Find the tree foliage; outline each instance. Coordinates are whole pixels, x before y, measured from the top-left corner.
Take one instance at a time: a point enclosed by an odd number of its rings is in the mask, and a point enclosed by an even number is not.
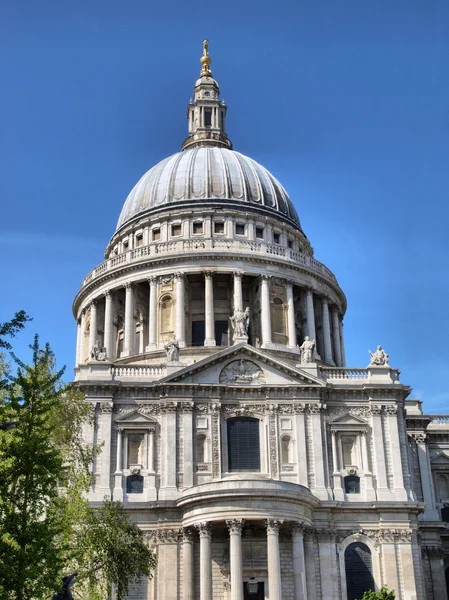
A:
[[[30,316],[26,314],[27,313],[22,310],[17,312],[13,318],[9,321],[0,324],[0,349],[2,348],[7,350],[11,350],[11,343],[4,339],[6,337],[14,337],[20,330],[24,328],[26,322],[32,320]]]
[[[125,595],[132,580],[143,575],[150,575],[156,559],[145,543],[142,532],[129,521],[121,503],[106,501],[98,508],[89,507],[85,495],[92,482],[92,459],[96,451],[83,441],[83,426],[93,419],[92,411],[80,392],[62,382],[63,369],[57,371],[55,357],[48,344],[41,349],[37,335],[32,346],[32,359],[29,366],[12,354],[17,370],[16,375],[0,360],[0,365],[6,372],[0,396],[0,422],[15,421],[18,425],[13,429],[0,432],[0,598],[7,600],[39,600],[51,594],[57,587],[62,575],[78,571],[76,588],[83,591],[84,600],[98,600],[106,598],[113,583],[120,600]]]
[[[379,592],[369,591],[365,592],[361,599],[362,600],[395,600],[395,593],[393,590],[389,591],[386,586],[383,586]]]

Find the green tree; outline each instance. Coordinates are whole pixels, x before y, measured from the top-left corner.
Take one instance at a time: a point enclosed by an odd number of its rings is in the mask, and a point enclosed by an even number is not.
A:
[[[0,421],[17,421],[16,428],[0,434],[0,598],[7,600],[40,600],[56,590],[63,574],[78,571],[76,588],[81,591],[85,600],[105,599],[113,583],[120,599],[125,595],[132,580],[143,575],[150,575],[156,558],[146,545],[141,531],[129,521],[121,504],[107,501],[97,510],[87,506],[86,493],[92,481],[91,467],[94,449],[84,443],[82,436],[83,425],[94,417],[81,392],[62,383],[63,370],[56,370],[54,355],[48,345],[40,349],[37,335],[32,346],[32,361],[28,366],[12,354],[18,372],[14,376],[6,369],[6,383],[0,393]]]
[[[365,592],[361,599],[362,600],[395,600],[395,591],[389,591],[386,586],[383,586],[379,592],[369,591]]]
[[[23,329],[26,323],[27,322],[32,320],[30,316],[25,313],[26,312],[22,310],[17,312],[13,318],[9,321],[0,324],[0,347],[7,350],[11,350],[11,343],[4,339],[6,337],[14,337],[22,329]]]

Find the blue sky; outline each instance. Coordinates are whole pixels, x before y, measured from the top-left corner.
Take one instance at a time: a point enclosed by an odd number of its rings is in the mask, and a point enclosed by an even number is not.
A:
[[[179,149],[188,129],[184,111],[200,69],[201,39],[209,37],[213,71],[228,106],[228,132],[235,149],[256,159],[276,175],[289,191],[317,257],[334,271],[349,300],[344,331],[348,366],[367,366],[369,350],[381,343],[391,355],[391,364],[401,369],[403,382],[414,387],[412,397],[422,397],[427,412],[449,412],[449,392],[446,385],[449,357],[448,197],[449,191],[449,3],[445,0],[312,0],[209,3],[99,0],[4,0],[0,5],[1,136],[0,221],[1,283],[0,322],[22,307],[35,317],[14,346],[22,358],[35,330],[54,347],[59,363],[67,365],[67,380],[71,377],[75,351],[75,326],[70,305],[85,274],[103,259],[103,250],[112,234],[125,197],[142,174],[158,161]]]

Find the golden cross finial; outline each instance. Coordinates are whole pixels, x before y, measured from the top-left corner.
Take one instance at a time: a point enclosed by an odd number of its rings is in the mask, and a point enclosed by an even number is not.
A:
[[[202,65],[202,69],[199,77],[212,77],[212,73],[210,69],[211,59],[208,53],[208,48],[209,42],[206,38],[203,41],[203,54],[200,60]]]

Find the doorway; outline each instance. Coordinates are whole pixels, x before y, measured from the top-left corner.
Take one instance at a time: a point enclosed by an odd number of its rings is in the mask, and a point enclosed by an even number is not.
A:
[[[264,582],[254,582],[250,581],[244,583],[244,600],[265,600],[265,595]]]

